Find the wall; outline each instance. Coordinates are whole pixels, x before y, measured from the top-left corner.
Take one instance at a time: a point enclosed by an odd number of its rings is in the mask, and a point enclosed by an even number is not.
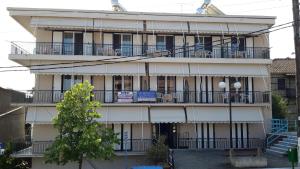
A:
[[[54,128],[52,124],[34,124],[32,127],[32,140],[35,141],[49,141],[54,140],[54,138],[58,135],[58,131]]]
[[[53,88],[53,75],[36,75],[36,77],[35,86],[36,90],[52,90]]]
[[[123,169],[127,167],[128,168],[130,168],[134,166],[145,165],[151,165],[151,162],[148,161],[146,157],[142,155],[138,156],[134,156],[130,155],[125,158],[125,156],[117,156],[115,157],[111,160],[105,160],[107,161],[101,160],[83,160],[83,165],[82,169]],[[65,166],[59,166],[55,164],[45,164],[44,159],[45,158],[32,158],[32,169],[42,169],[40,168],[47,169],[73,169],[78,168],[78,164],[74,162],[67,163]]]
[[[25,108],[23,107],[19,107],[11,111],[4,114],[0,115],[0,142],[17,141],[15,140],[21,141],[25,140]]]
[[[142,139],[142,124],[132,124],[132,139]],[[143,138],[146,139],[151,139],[151,124],[143,124]]]
[[[52,31],[48,31],[43,29],[44,28],[38,28],[40,29],[36,29],[34,32],[36,38],[36,42],[52,42]]]

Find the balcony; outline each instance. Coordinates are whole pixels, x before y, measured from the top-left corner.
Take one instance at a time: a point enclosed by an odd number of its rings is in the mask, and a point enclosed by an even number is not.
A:
[[[99,56],[121,56],[130,57],[134,56],[155,57],[163,57],[186,58],[236,58],[259,59],[270,59],[269,48],[265,47],[248,47],[244,49],[240,49],[232,47],[224,46],[213,46],[212,49],[207,50],[198,46],[175,46],[174,48],[166,50],[166,46],[146,45],[126,45],[102,44],[86,43],[81,44],[71,43],[63,43],[41,42],[12,42],[11,47],[11,54],[18,55],[24,55],[22,54],[31,55],[76,55]]]
[[[206,149],[208,148],[213,149],[224,150],[230,148],[230,142],[228,138],[203,139],[199,138],[178,138],[176,145],[176,149],[189,149],[193,150],[200,149]],[[54,141],[34,141],[24,149],[19,151],[15,151],[11,156],[18,157],[32,157],[43,156],[47,148],[49,148]],[[154,139],[129,139],[124,147],[128,147],[127,151],[135,153],[144,153],[152,146],[155,141]],[[265,142],[263,139],[255,138],[250,138],[246,139],[234,138],[233,141],[233,146],[238,149],[253,148],[265,148]],[[125,149],[123,150],[118,150],[119,152],[126,151]]]
[[[231,98],[233,104],[255,104],[270,103],[270,92],[255,91],[249,92],[244,92],[240,91],[237,93],[235,92],[231,93],[231,97],[229,98],[229,92],[211,91],[205,92],[185,91],[181,91],[166,93],[155,91],[110,91],[96,90],[98,91],[93,91],[94,95],[94,100],[104,103],[120,103],[124,104],[135,103],[151,103],[153,104],[158,103],[162,104],[163,103],[187,103],[212,104],[216,103],[221,104],[226,104]],[[63,99],[63,93],[59,90],[34,90],[30,91],[25,91],[24,98],[12,98],[12,103],[52,104],[55,104]]]

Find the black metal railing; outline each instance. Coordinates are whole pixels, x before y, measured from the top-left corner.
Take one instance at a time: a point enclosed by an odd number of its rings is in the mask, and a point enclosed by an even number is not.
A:
[[[226,138],[214,138],[216,139],[210,138],[211,139],[203,138],[179,138],[178,141],[178,149],[230,149],[230,139]],[[243,138],[245,139],[237,138],[233,138],[233,148],[242,149],[262,148],[265,148],[265,141],[264,139],[254,138]]]
[[[93,90],[94,98],[92,99],[99,101],[103,103],[204,103],[209,104],[218,103],[223,104],[228,103],[230,98],[233,104],[238,103],[243,104],[270,103],[270,92],[266,91],[246,91],[232,92],[230,95],[229,92],[213,91],[204,92],[192,91],[161,92],[157,91],[115,91]],[[32,90],[28,91],[24,91],[23,98],[13,99],[11,100],[15,103],[33,103],[37,104],[50,103],[56,103],[62,100],[64,95],[63,91],[57,90]],[[231,96],[229,99],[229,95]]]
[[[163,45],[147,45],[109,44],[81,43],[68,43],[46,42],[12,42],[11,54],[31,54],[54,55],[73,55],[116,56],[132,56],[165,57],[171,57],[180,58],[184,57],[189,58],[239,58],[270,59],[270,52],[268,47],[246,47],[242,49],[241,48],[231,47],[227,45],[221,46],[211,46],[209,49],[197,46],[198,45],[188,46],[175,46],[171,48],[167,48],[167,46]],[[26,46],[26,51],[22,46]]]

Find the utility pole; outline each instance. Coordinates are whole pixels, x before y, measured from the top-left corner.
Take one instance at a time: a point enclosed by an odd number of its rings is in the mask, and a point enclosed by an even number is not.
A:
[[[296,69],[296,96],[297,110],[298,118],[296,119],[297,121],[297,127],[298,145],[298,159],[299,157],[299,153],[300,129],[299,124],[300,126],[300,38],[299,33],[300,23],[299,18],[300,20],[299,13],[299,0],[292,0],[293,8],[294,34],[295,53]]]

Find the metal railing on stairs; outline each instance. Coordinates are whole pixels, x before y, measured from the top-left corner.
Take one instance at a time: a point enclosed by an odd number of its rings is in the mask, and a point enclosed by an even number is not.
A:
[[[283,135],[281,134],[288,132],[288,121],[284,119],[273,119],[271,120],[272,124],[272,129],[270,134],[267,138],[266,141],[267,147],[269,147],[278,139]]]

